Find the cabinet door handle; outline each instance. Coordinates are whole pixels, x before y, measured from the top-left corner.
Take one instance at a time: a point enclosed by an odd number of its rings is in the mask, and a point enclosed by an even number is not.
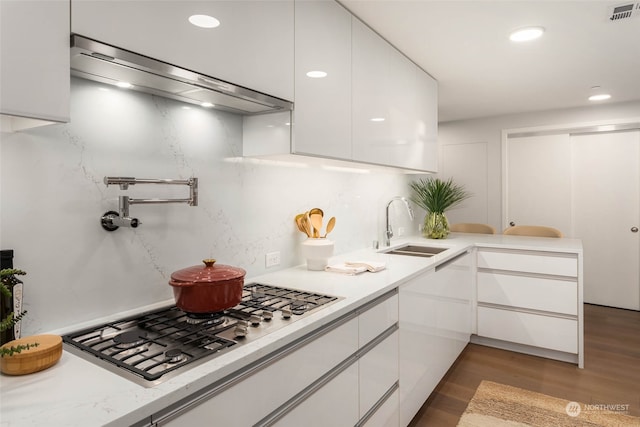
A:
[[[455,262],[469,253],[469,251],[467,250],[443,262],[435,267],[435,271],[437,272],[451,264]]]
[[[513,221],[512,221],[508,224],[511,226],[515,226],[517,224]]]
[[[637,233],[639,229],[637,228],[639,227],[635,227],[635,226],[631,228],[631,232],[636,233]]]

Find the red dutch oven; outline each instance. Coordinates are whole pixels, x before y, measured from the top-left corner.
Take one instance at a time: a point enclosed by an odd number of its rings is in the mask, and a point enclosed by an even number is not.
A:
[[[215,265],[216,259],[205,259],[202,265],[192,266],[172,273],[169,283],[173,288],[176,305],[179,309],[189,313],[212,313],[222,311],[238,304],[242,298],[245,270],[235,267],[221,264]]]

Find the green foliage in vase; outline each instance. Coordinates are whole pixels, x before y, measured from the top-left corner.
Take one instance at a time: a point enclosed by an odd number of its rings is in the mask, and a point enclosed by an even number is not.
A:
[[[430,177],[409,183],[413,193],[410,200],[425,210],[427,214],[424,221],[423,232],[424,237],[434,239],[445,239],[449,233],[449,224],[446,216],[445,211],[456,206],[472,195],[466,191],[463,186],[454,183],[451,178],[445,181],[438,178],[432,178]]]
[[[454,183],[451,177],[445,181],[438,178],[429,177],[425,179],[424,178],[411,182],[410,186],[413,191],[411,199],[414,203],[428,212],[437,213],[443,213],[448,209],[452,208],[458,205],[463,201],[472,195],[465,190],[464,186]]]
[[[12,295],[9,286],[11,281],[15,275],[26,275],[26,272],[18,269],[2,269],[0,272],[0,292],[7,297],[11,299]],[[4,319],[0,319],[0,331],[4,331],[11,328],[25,316],[28,311],[24,311],[15,315],[12,311]],[[0,348],[0,357],[9,356],[39,345],[37,343]]]

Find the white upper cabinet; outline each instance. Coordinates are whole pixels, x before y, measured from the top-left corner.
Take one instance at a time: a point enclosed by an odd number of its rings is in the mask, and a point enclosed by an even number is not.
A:
[[[415,167],[419,169],[436,172],[438,171],[438,160],[439,156],[438,147],[438,86],[436,81],[421,69],[417,66],[413,69],[417,76],[416,83],[417,105],[411,126],[413,133],[415,144],[411,149],[415,151]]]
[[[343,159],[351,159],[351,14],[336,2],[330,1],[297,1],[295,5],[295,86],[294,134],[292,152],[298,154],[308,154]],[[310,71],[326,73],[325,77],[309,76]]]
[[[294,38],[294,0],[199,1],[81,0],[72,0],[71,29],[74,33],[202,73],[223,80],[288,100],[293,100]],[[217,28],[203,28],[192,25],[188,20],[191,15],[210,15],[221,23]]]
[[[425,171],[437,172],[437,84],[433,79],[358,19],[353,18],[352,29],[353,72],[352,85],[353,107],[353,160],[371,163]]]
[[[243,152],[245,156],[276,156],[293,154],[372,165],[387,166],[415,171],[437,172],[438,155],[437,134],[437,82],[376,33],[336,2],[329,0],[295,0],[295,87],[292,136],[292,143],[285,138],[252,140],[251,133],[244,137]],[[254,124],[263,125],[262,120],[245,120],[245,129],[253,128]],[[323,77],[309,77],[308,72],[321,72]],[[270,128],[275,129],[279,124],[271,122]]]
[[[27,1],[1,0],[0,5],[0,41],[1,45],[0,78],[0,114],[53,121],[67,122],[69,118],[70,75],[69,68],[70,47],[69,42],[69,0]]]

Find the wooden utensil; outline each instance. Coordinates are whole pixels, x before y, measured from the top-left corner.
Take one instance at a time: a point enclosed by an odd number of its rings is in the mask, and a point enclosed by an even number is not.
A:
[[[313,233],[309,219],[307,214],[307,216],[303,216],[301,220],[304,230],[308,237],[312,237]]]
[[[320,231],[322,228],[322,215],[321,215],[317,213],[312,213],[314,214],[310,214],[310,219],[314,229],[314,237],[319,238],[320,236]]]
[[[304,228],[302,220],[303,220],[304,216],[304,214],[297,214],[295,218],[295,222],[300,232],[306,233],[306,231]]]
[[[336,219],[335,217],[331,217],[328,222],[327,224],[326,231],[324,237],[326,238],[328,234],[332,231],[335,225]]]
[[[315,234],[314,231],[313,223],[311,222],[310,215],[310,211],[307,211],[305,214],[305,219],[310,231],[309,237],[311,237],[313,238]]]
[[[322,209],[318,208],[312,208],[309,212],[310,215],[317,214],[319,214],[322,218],[324,215]]]
[[[38,343],[38,346],[27,349],[13,355],[0,358],[0,366],[2,373],[9,375],[22,375],[37,372],[48,368],[57,363],[62,354],[62,337],[55,335],[36,335],[13,340],[1,346],[6,348],[11,346],[24,345]]]

